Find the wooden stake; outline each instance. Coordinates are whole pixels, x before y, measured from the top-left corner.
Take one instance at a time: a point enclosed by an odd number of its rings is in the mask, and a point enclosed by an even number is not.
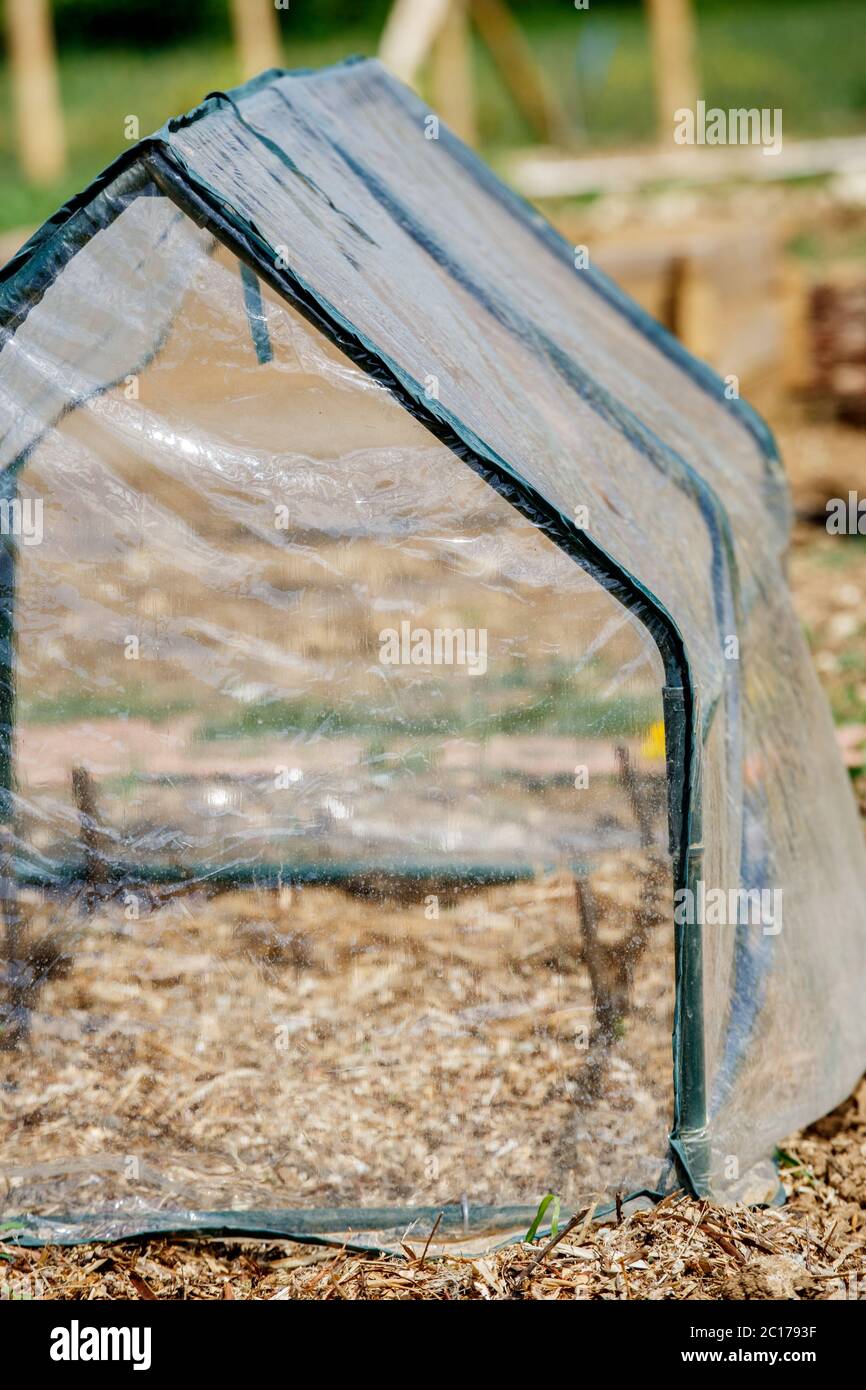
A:
[[[264,70],[283,65],[277,11],[273,0],[231,0],[232,25],[243,80],[257,75]]]
[[[420,70],[426,60],[448,16],[452,0],[395,0],[388,17],[379,45],[379,59],[398,79],[412,86]]]
[[[72,768],[72,796],[79,818],[80,834],[84,863],[84,886],[83,902],[85,911],[89,913],[93,911],[105,886],[107,879],[104,849],[105,837],[101,830],[94,783],[88,771],[83,767],[77,766]]]
[[[647,0],[651,34],[659,141],[664,144],[672,144],[675,112],[681,108],[695,109],[698,89],[695,55],[696,50],[694,17],[690,0]]]
[[[462,140],[471,145],[476,143],[477,137],[475,118],[471,44],[465,0],[452,0],[440,31],[433,52],[432,92],[434,109],[440,114],[446,123]]]
[[[433,104],[453,130],[469,143],[475,143],[476,131],[470,33],[470,23],[475,26],[514,101],[537,136],[548,143],[570,143],[569,122],[554,90],[549,86],[520,27],[504,0],[394,0],[380,42],[379,57],[394,75],[413,86],[428,57],[433,57]]]
[[[514,101],[539,139],[547,143],[567,144],[569,140],[568,120],[553,90],[545,80],[544,75],[519,24],[503,0],[470,0],[470,15]]]
[[[625,790],[639,828],[641,847],[646,848],[652,846],[654,841],[653,822],[653,807],[633,768],[628,749],[624,746],[616,746],[615,753],[618,775]]]
[[[25,176],[33,185],[48,185],[63,175],[66,164],[66,145],[60,101],[56,51],[49,0],[6,0],[6,22],[19,160]]]

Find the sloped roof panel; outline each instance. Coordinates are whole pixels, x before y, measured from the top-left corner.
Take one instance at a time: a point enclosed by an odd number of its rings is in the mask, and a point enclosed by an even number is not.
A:
[[[171,146],[197,175],[225,195],[322,304],[414,388],[433,416],[442,411],[473,448],[481,441],[566,517],[585,515],[587,533],[670,612],[683,635],[702,711],[704,782],[702,825],[693,825],[692,874],[725,888],[777,888],[786,895],[785,928],[777,935],[756,926],[700,933],[707,944],[703,983],[706,1107],[713,1153],[707,1158],[718,1191],[729,1155],[737,1152],[743,1169],[771,1147],[773,1134],[842,1098],[864,1061],[866,1034],[853,1000],[844,1012],[830,1006],[810,962],[813,922],[823,907],[828,949],[852,979],[866,967],[861,897],[864,872],[863,846],[824,707],[781,573],[791,508],[772,438],[760,419],[581,259],[434,120],[426,107],[372,62],[316,74],[277,76],[229,99],[215,99],[202,118],[169,133]],[[796,1081],[780,1088],[779,1065],[795,1009],[810,1036]],[[803,803],[809,785],[832,812],[817,823]],[[757,1095],[779,1089],[779,1108],[758,1117]],[[807,843],[821,863],[820,883],[803,868]]]

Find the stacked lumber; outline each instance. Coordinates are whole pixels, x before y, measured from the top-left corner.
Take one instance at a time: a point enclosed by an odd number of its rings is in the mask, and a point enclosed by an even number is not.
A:
[[[866,425],[866,280],[846,284],[824,283],[815,286],[812,293],[810,317],[813,355],[813,389],[816,394],[831,401],[837,417],[859,425]]]

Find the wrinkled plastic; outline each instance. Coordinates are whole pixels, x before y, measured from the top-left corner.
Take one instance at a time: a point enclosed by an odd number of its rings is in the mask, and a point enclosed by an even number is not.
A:
[[[18,499],[42,500],[44,537],[16,552],[16,915],[27,1035],[7,1057],[10,1084],[2,1103],[8,1220],[28,1217],[31,1237],[79,1239],[189,1223],[226,1229],[226,1211],[253,1227],[369,1243],[393,1241],[411,1224],[427,1236],[441,1207],[446,1242],[521,1232],[549,1187],[570,1204],[664,1184],[672,1085],[673,940],[665,909],[670,893],[659,651],[637,618],[273,294],[251,286],[236,260],[153,196],[131,204],[83,250],[7,346],[9,381],[27,375],[34,445],[18,472]],[[598,1017],[582,948],[578,879],[590,903],[612,989],[625,990],[616,1020]],[[171,242],[176,300],[150,295],[145,224]],[[134,244],[142,293],[105,294],[107,257]],[[465,634],[438,661],[414,659],[419,634]],[[159,345],[132,374],[128,345],[144,343],[155,318]],[[658,919],[639,929],[652,895]],[[118,385],[95,391],[96,369]]]
[[[778,462],[763,423],[518,203],[374,63],[260,81],[171,124],[23,257],[6,283],[0,398],[11,422],[2,460],[25,496],[44,499],[45,540],[17,546],[14,844],[7,979],[28,1021],[2,1111],[15,1169],[15,1213],[143,1229],[145,1211],[330,1210],[340,1231],[376,1225],[357,1213],[454,1209],[492,1231],[491,1210],[530,1211],[549,1187],[571,1202],[670,1183],[667,1133],[694,1184],[719,1196],[770,1197],[769,1157],[780,1137],[842,1100],[866,1062],[862,841],[830,724],[781,574],[790,512]],[[673,926],[672,888],[770,893],[772,920]],[[414,631],[486,634],[484,666],[413,659]],[[78,1066],[91,1127],[25,1118],[74,1081]],[[22,1004],[21,967],[57,936],[63,958]],[[177,1101],[165,1120],[164,1078],[181,1054]],[[113,1132],[137,1134],[122,1182]],[[681,748],[670,709],[688,721]]]

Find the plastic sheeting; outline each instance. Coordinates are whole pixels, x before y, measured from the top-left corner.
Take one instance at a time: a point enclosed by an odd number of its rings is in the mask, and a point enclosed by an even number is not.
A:
[[[844,1098],[866,1061],[862,841],[824,707],[783,581],[789,503],[764,424],[574,254],[373,62],[315,74],[269,75],[172,123],[57,217],[6,271],[0,378],[8,500],[42,502],[44,537],[15,546],[16,775],[7,829],[7,1028],[21,1031],[3,1111],[15,1213],[56,1234],[166,1227],[183,1212],[248,1212],[251,1228],[381,1232],[442,1208],[458,1231],[509,1229],[553,1186],[570,1202],[669,1183],[668,1138],[693,1185],[716,1195],[771,1196],[774,1142]],[[672,888],[691,891],[699,921],[673,922]],[[746,921],[737,890],[765,896],[763,920]],[[166,1122],[165,1080],[177,1065],[179,1094]]]

